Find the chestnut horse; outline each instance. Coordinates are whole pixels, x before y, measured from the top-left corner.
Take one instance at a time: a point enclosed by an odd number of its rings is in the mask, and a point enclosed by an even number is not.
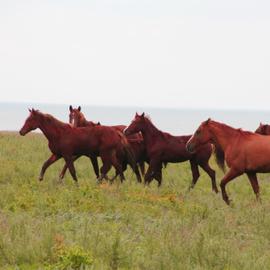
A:
[[[77,177],[73,162],[74,156],[80,156],[84,155],[89,157],[98,155],[102,158],[103,165],[101,168],[101,174],[98,180],[102,180],[103,178],[107,178],[106,174],[110,169],[112,165],[120,175],[122,181],[124,178],[122,170],[122,165],[118,160],[116,156],[116,148],[119,152],[120,146],[124,150],[125,146],[118,134],[115,130],[109,127],[102,126],[86,127],[79,128],[73,127],[69,124],[63,123],[52,116],[48,114],[44,114],[37,110],[31,109],[29,115],[20,131],[20,135],[24,136],[29,132],[38,128],[40,129],[49,141],[49,147],[52,153],[51,157],[43,164],[40,174],[40,180],[42,180],[46,169],[57,160],[63,157],[70,172],[74,180],[77,184]]]
[[[138,116],[137,112],[134,119],[124,132],[127,135],[135,133],[140,131],[142,133],[146,147],[148,156],[150,160],[150,164],[145,176],[145,183],[148,184],[155,178],[160,186],[162,181],[162,164],[183,162],[189,160],[190,162],[193,178],[190,188],[194,187],[200,175],[198,167],[199,166],[210,176],[212,184],[213,191],[218,192],[215,177],[215,171],[210,168],[209,164],[209,160],[212,153],[212,144],[207,144],[199,149],[196,153],[190,154],[186,149],[186,142],[190,139],[191,135],[187,136],[175,136],[168,134],[170,133],[163,132],[156,128],[149,118],[143,114]]]
[[[146,152],[145,148],[141,134],[138,133],[127,137],[127,140],[131,147],[131,151],[133,152],[134,156],[134,160],[131,161],[134,162],[134,161],[140,165],[140,168],[143,175],[144,175],[144,161],[148,160],[147,159],[146,156]],[[86,120],[85,116],[84,115],[81,111],[81,106],[80,106],[76,109],[77,108],[73,108],[70,104],[69,111],[70,109],[69,120],[70,124],[71,124],[76,127],[84,127],[96,125],[100,125],[100,123],[95,124],[94,122]],[[141,176],[136,164],[131,163],[128,157],[128,156],[125,157],[127,158],[123,160],[123,171],[125,171],[127,166],[127,164],[129,164],[135,173],[137,178],[137,182],[141,182]],[[120,132],[118,136],[124,136],[123,131],[126,127],[127,126],[121,125],[110,126],[116,130],[116,131]],[[114,178],[116,178],[118,174],[116,174]],[[63,173],[65,169],[64,167],[63,171]]]
[[[202,122],[192,137],[188,142],[186,146],[189,152],[193,153],[197,148],[210,142],[219,148],[221,154],[217,156],[219,163],[224,165],[224,158],[230,170],[225,175],[222,180],[220,185],[223,199],[228,205],[230,202],[225,188],[228,182],[241,175],[246,173],[257,199],[259,199],[259,187],[256,174],[270,172],[270,137],[234,128],[224,124],[208,119],[207,121]]]
[[[260,123],[259,127],[256,129],[255,133],[257,133],[263,135],[270,135],[270,125],[266,124],[264,124]]]

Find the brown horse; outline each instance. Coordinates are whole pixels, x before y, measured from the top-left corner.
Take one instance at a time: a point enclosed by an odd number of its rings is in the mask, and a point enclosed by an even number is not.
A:
[[[29,132],[38,128],[40,129],[49,141],[49,147],[52,153],[51,157],[43,164],[40,174],[40,180],[42,180],[46,169],[57,160],[63,157],[74,180],[77,182],[77,177],[73,162],[74,156],[80,156],[84,155],[89,157],[97,155],[101,157],[103,164],[101,168],[101,174],[99,178],[100,181],[105,178],[107,173],[110,169],[112,165],[120,175],[122,181],[124,178],[122,170],[122,166],[119,162],[116,156],[116,150],[122,148],[123,153],[126,147],[121,140],[118,133],[110,127],[100,126],[76,128],[68,124],[62,122],[50,115],[41,113],[37,110],[31,109],[29,115],[19,133],[23,136]]]
[[[131,151],[133,152],[134,156],[134,160],[130,161],[128,157],[128,154],[123,160],[123,171],[125,171],[127,167],[127,164],[129,164],[133,170],[136,175],[138,183],[139,182],[141,182],[141,176],[136,164],[130,163],[134,161],[139,164],[142,173],[144,176],[144,162],[147,161],[145,148],[141,134],[138,133],[127,137],[127,140],[131,147]],[[81,111],[81,106],[80,106],[76,109],[77,108],[73,108],[70,104],[69,111],[70,109],[69,118],[69,123],[76,127],[84,127],[96,125],[100,125],[99,121],[97,124],[91,121],[86,120],[85,116],[84,115]],[[124,136],[123,131],[126,127],[127,126],[121,125],[116,125],[114,126],[110,126],[114,129],[118,132],[119,132],[119,136]],[[116,178],[118,174],[116,174],[114,178]],[[64,167],[63,172],[65,169]]]
[[[254,192],[259,200],[259,188],[256,173],[263,173],[270,172],[270,137],[238,129],[233,128],[227,125],[209,119],[202,123],[188,142],[186,146],[189,152],[193,153],[199,147],[210,142],[214,144],[219,150],[221,154],[217,156],[219,163],[224,165],[224,158],[230,170],[225,175],[222,180],[220,185],[222,192],[222,196],[227,205],[230,202],[225,188],[226,184],[235,178],[245,173],[246,173],[248,177]]]
[[[190,162],[193,178],[191,188],[194,187],[200,175],[198,167],[199,166],[210,176],[212,184],[212,189],[216,192],[218,192],[215,179],[215,171],[211,169],[208,162],[212,152],[212,148],[211,144],[207,144],[199,149],[196,153],[190,154],[186,149],[186,143],[190,138],[192,136],[174,136],[162,131],[158,130],[151,121],[150,119],[143,114],[139,116],[136,112],[135,118],[124,132],[127,135],[140,131],[142,134],[146,145],[147,153],[150,160],[150,164],[145,176],[145,183],[148,184],[155,178],[160,186],[162,179],[162,163],[172,163],[183,162],[189,160]]]
[[[264,124],[260,123],[259,127],[256,129],[255,133],[257,133],[263,135],[270,135],[270,125],[266,124]]]

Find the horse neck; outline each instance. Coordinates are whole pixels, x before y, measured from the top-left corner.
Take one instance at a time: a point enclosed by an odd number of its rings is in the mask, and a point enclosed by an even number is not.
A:
[[[145,123],[144,129],[141,132],[143,136],[144,140],[146,144],[146,145],[150,145],[155,142],[157,138],[159,138],[162,134],[162,132],[154,126],[154,124],[148,120]]]
[[[40,122],[39,127],[40,129],[48,140],[50,141],[52,140],[60,137],[62,133],[62,130],[68,125],[52,117],[49,118],[44,115],[40,114]]]
[[[81,113],[78,120],[79,120],[77,126],[80,127],[86,127],[92,123],[91,121],[87,121],[83,114]]]
[[[87,121],[85,117],[83,116],[80,120],[78,127],[85,127],[89,125],[92,125],[92,122],[91,121]]]
[[[235,141],[235,138],[239,136],[239,131],[231,127],[219,123],[215,123],[211,125],[210,130],[211,133],[213,137],[212,139],[214,144],[215,144],[219,145],[222,149],[224,152],[228,146],[234,141]]]

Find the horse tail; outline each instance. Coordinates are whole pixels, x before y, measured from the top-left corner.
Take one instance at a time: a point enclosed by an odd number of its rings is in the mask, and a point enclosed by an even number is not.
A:
[[[130,144],[125,136],[122,132],[118,131],[116,132],[119,134],[121,143],[123,147],[125,155],[126,155],[128,163],[129,163],[134,171],[136,170],[137,166],[135,156],[132,148]]]
[[[214,147],[214,151],[217,164],[222,171],[225,172],[225,156],[224,152],[220,146],[219,145],[215,145]]]

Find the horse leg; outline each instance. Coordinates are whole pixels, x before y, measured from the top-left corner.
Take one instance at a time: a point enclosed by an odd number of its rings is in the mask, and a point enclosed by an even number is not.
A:
[[[150,167],[151,166],[149,166],[144,176],[144,183],[145,185],[149,185],[150,183],[153,179],[153,173]]]
[[[198,167],[198,165],[194,160],[190,160],[190,162],[192,173],[192,182],[189,188],[190,189],[194,188],[200,175]]]
[[[257,178],[256,173],[254,173],[248,172],[250,173],[246,173],[248,177],[254,192],[256,196],[256,198],[259,202],[260,200],[260,193],[259,186]]]
[[[156,179],[158,182],[158,187],[160,187],[162,182],[162,164],[159,169],[158,168],[156,172],[155,170],[154,179]]]
[[[138,168],[137,164],[136,163],[135,168],[132,168],[136,176],[137,182],[141,183],[142,181],[141,175]]]
[[[141,170],[141,175],[144,176],[145,174],[145,164],[142,160],[142,162],[139,162],[140,172]]]
[[[96,156],[89,156],[90,159],[95,173],[97,180],[99,177],[99,172],[98,161]]]
[[[208,174],[211,179],[212,187],[212,191],[216,192],[217,193],[218,193],[218,189],[216,183],[215,171],[210,167],[208,163],[202,163],[204,164],[199,164],[202,169]]]
[[[74,168],[73,158],[65,157],[66,164],[69,170],[72,177],[76,184],[78,184],[78,180],[76,175],[75,166]]]
[[[110,154],[105,153],[101,153],[100,158],[101,156],[102,163],[103,163],[101,168],[100,169],[101,174],[96,181],[101,182],[103,179],[108,180],[107,172],[110,170],[111,166],[110,158]]]
[[[67,164],[65,162],[65,164],[59,176],[59,180],[62,181],[62,179],[63,179],[68,168]],[[73,158],[73,162],[79,158],[81,156],[76,156]]]
[[[123,172],[123,167],[122,165],[117,158],[116,151],[113,151],[111,155],[111,163],[115,169],[118,176],[119,174],[121,182],[123,182],[125,179]]]
[[[112,182],[119,176],[119,172],[115,170],[115,176],[111,179],[109,180]],[[125,162],[122,164],[122,168],[123,172],[127,169],[127,164]]]
[[[55,162],[59,159],[60,159],[60,156],[58,156],[54,154],[52,154],[48,160],[44,162],[44,163],[41,170],[39,178],[40,181],[42,181],[44,176],[45,172],[49,166]]]
[[[145,184],[149,185],[154,178],[155,174],[160,172],[161,171],[162,163],[158,160],[154,159],[156,160],[151,159],[153,160],[150,160],[149,166],[144,178],[144,180]],[[162,179],[161,175],[160,175],[157,180],[159,182],[159,186],[161,185],[161,181]]]
[[[225,186],[226,186],[228,182],[229,182],[238,176],[239,176],[243,173],[237,171],[232,168],[231,168],[223,178],[220,184],[220,186],[222,193],[223,200],[229,205],[230,203],[228,196],[226,192]]]

